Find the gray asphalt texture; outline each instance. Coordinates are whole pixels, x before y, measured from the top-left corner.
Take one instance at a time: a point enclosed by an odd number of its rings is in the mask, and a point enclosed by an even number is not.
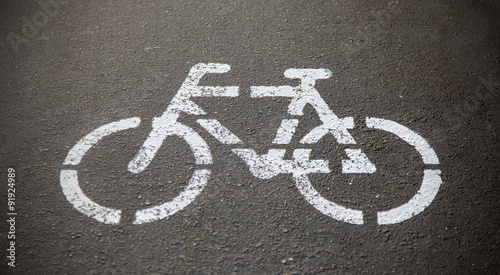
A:
[[[500,126],[500,3],[496,1],[337,1],[124,1],[60,1],[56,9],[43,10],[43,1],[2,1],[0,5],[0,188],[2,221],[7,219],[7,168],[16,169],[16,268],[7,267],[8,222],[0,222],[1,274],[228,274],[500,274],[499,132]],[[297,81],[284,78],[283,73],[287,68],[325,68],[334,72],[331,78],[317,81],[316,88],[338,117],[353,116],[357,127],[350,132],[378,169],[374,175],[349,175],[339,173],[345,147],[329,136],[313,147],[312,157],[328,159],[333,173],[313,175],[310,179],[323,196],[345,206],[365,211],[365,225],[351,225],[325,216],[308,204],[296,189],[291,175],[280,175],[265,181],[252,176],[244,162],[230,151],[231,146],[221,144],[195,123],[196,117],[182,116],[181,121],[196,130],[209,144],[214,159],[210,181],[194,202],[169,219],[133,226],[133,211],[172,199],[184,187],[196,164],[189,148],[181,139],[169,137],[148,169],[135,176],[125,169],[150,132],[152,118],[161,115],[195,63],[228,63],[232,70],[226,74],[208,75],[201,80],[204,85],[238,85],[242,94],[236,98],[199,98],[195,102],[244,141],[246,146],[262,154],[272,147],[271,142],[282,119],[286,117],[288,99],[252,99],[249,94],[251,85],[298,85]],[[423,213],[396,225],[376,225],[375,212],[403,204],[419,190],[423,165],[416,150],[391,134],[362,127],[367,116],[394,120],[422,135],[439,156],[443,183],[434,201]],[[81,188],[93,201],[124,211],[120,225],[105,225],[78,212],[64,197],[58,177],[67,153],[80,138],[106,123],[137,116],[142,119],[141,126],[106,137],[86,154],[79,168]],[[283,146],[289,159],[294,148],[303,148],[299,138],[321,122],[309,105],[290,145]]]

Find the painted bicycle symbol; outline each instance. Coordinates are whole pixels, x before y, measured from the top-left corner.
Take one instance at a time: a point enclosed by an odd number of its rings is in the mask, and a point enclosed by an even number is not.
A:
[[[196,164],[203,167],[195,170],[184,190],[171,200],[158,205],[135,211],[134,224],[141,224],[167,218],[184,208],[195,200],[209,180],[211,171],[207,167],[213,163],[210,149],[204,139],[194,130],[178,121],[180,113],[196,116],[204,115],[205,111],[190,99],[198,97],[238,97],[240,88],[236,86],[198,86],[200,79],[206,74],[221,74],[230,71],[230,66],[226,64],[210,63],[206,64],[200,63],[192,67],[187,77],[163,114],[153,119],[151,132],[139,151],[128,165],[128,171],[138,174],[148,167],[164,140],[169,136],[176,136],[184,140],[192,150]],[[266,155],[258,155],[254,149],[244,148],[244,143],[227,128],[215,119],[200,119],[196,120],[198,124],[221,143],[240,147],[231,150],[247,164],[251,173],[261,179],[270,179],[279,174],[291,174],[296,186],[308,203],[325,215],[340,221],[360,225],[364,223],[362,211],[345,207],[323,197],[313,186],[309,180],[309,174],[318,173],[330,173],[329,161],[321,159],[310,160],[311,149],[295,148],[291,159],[284,159],[286,149],[269,149]],[[301,145],[315,144],[326,135],[332,134],[339,144],[353,145],[357,143],[348,130],[354,128],[354,117],[340,118],[336,116],[315,88],[315,80],[328,78],[333,74],[327,69],[289,69],[284,72],[285,78],[301,80],[299,86],[251,86],[251,98],[264,98],[285,97],[290,99],[287,113],[292,117],[302,116],[304,107],[308,104],[314,108],[322,124],[313,129],[300,139]],[[120,224],[121,210],[107,207],[98,204],[85,195],[80,187],[76,168],[88,150],[106,136],[125,130],[137,127],[141,121],[137,116],[106,124],[96,129],[78,141],[68,153],[63,163],[68,169],[61,169],[60,179],[62,190],[68,201],[80,212],[105,224]],[[380,225],[397,223],[407,220],[420,213],[433,202],[442,182],[439,169],[424,169],[422,182],[419,190],[409,201],[402,205],[389,210],[377,212],[377,221]],[[410,129],[394,121],[372,117],[365,117],[366,127],[386,131],[395,135],[412,146],[420,154],[424,164],[438,165],[439,161],[437,156],[426,140]],[[375,173],[376,167],[361,149],[344,149],[348,158],[341,161],[342,173]],[[272,144],[289,144],[296,130],[299,120],[295,118],[286,118],[282,120]]]

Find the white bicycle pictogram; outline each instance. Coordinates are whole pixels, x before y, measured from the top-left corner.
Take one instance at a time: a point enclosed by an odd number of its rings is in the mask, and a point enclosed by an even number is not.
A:
[[[152,130],[137,154],[128,164],[128,170],[133,173],[140,173],[149,165],[164,141],[169,136],[181,137],[190,147],[195,158],[195,163],[203,168],[196,169],[184,190],[173,199],[158,205],[135,211],[134,224],[141,224],[168,218],[194,201],[207,183],[210,177],[210,170],[206,168],[213,163],[210,148],[202,137],[194,130],[178,121],[180,113],[196,116],[205,115],[205,111],[190,99],[198,97],[238,97],[240,88],[236,86],[199,86],[198,83],[205,74],[221,74],[230,71],[230,65],[215,63],[199,63],[192,67],[187,77],[163,114],[153,119]],[[308,203],[325,215],[337,220],[358,225],[364,224],[362,211],[345,207],[323,197],[312,185],[308,175],[312,173],[330,173],[329,161],[321,159],[310,160],[311,149],[294,149],[291,159],[284,159],[286,149],[269,149],[266,155],[258,155],[255,150],[246,148],[236,148],[231,150],[245,162],[254,176],[263,179],[270,179],[279,174],[291,174],[296,186]],[[336,116],[314,87],[316,80],[329,78],[333,74],[327,69],[289,69],[284,72],[285,78],[301,80],[299,86],[252,86],[250,92],[251,98],[278,97],[285,97],[290,99],[287,113],[292,117],[302,116],[304,107],[308,104],[314,108],[322,124],[313,129],[300,139],[301,145],[315,144],[326,135],[331,134],[339,144],[353,145],[357,143],[348,130],[354,128],[354,117],[340,118]],[[80,212],[105,224],[120,224],[121,210],[100,205],[86,196],[80,187],[76,168],[86,152],[103,138],[117,132],[138,127],[141,121],[137,116],[106,124],[96,129],[78,141],[68,153],[63,163],[68,169],[61,169],[60,179],[62,190],[68,201]],[[440,169],[424,169],[422,182],[419,190],[409,201],[402,205],[385,211],[377,211],[377,221],[379,225],[398,223],[407,220],[420,213],[432,203],[442,183]],[[424,138],[408,128],[394,121],[372,117],[366,117],[366,127],[386,131],[395,135],[412,146],[418,151],[425,165],[438,165],[439,161],[435,152]],[[375,173],[376,167],[361,149],[344,149],[348,158],[341,161],[342,173]],[[215,119],[200,119],[195,121],[221,143],[236,146],[244,146],[243,142],[228,129]],[[284,118],[281,123],[272,144],[290,144],[299,122],[298,118]]]

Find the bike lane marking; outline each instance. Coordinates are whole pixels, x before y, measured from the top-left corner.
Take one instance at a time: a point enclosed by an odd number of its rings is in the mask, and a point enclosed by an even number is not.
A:
[[[115,225],[120,223],[122,210],[105,207],[93,201],[87,196],[83,192],[79,185],[78,176],[78,171],[71,169],[62,169],[60,176],[60,182],[63,193],[68,201],[80,212],[85,215],[105,224]],[[199,194],[208,181],[210,175],[210,171],[205,169],[197,169],[194,173],[189,183],[180,194],[173,199],[160,205],[145,209],[136,211],[136,218],[133,224],[141,224],[169,217],[190,204]],[[94,145],[105,137],[114,133],[124,130],[137,127],[141,120],[137,118],[130,118],[106,124],[93,131],[80,140],[69,152],[63,164],[66,165],[75,165],[79,164],[85,153]],[[204,140],[195,132],[188,127],[180,124],[174,124],[175,127],[171,128],[172,133],[185,139],[191,147],[197,164],[207,164],[212,162],[211,154]]]
[[[261,179],[270,179],[279,174],[289,174],[330,173],[327,160],[310,160],[309,157],[312,149],[295,149],[291,160],[283,159],[286,151],[285,149],[269,149],[267,154],[263,155],[258,155],[254,149],[232,149],[232,151],[246,163],[253,175]]]
[[[370,174],[376,172],[376,168],[374,164],[370,162],[366,156],[361,149],[344,149],[349,159],[345,160],[345,159],[341,161],[342,169],[342,173],[365,173]]]
[[[415,196],[406,203],[398,207],[385,211],[381,211],[377,213],[377,221],[379,225],[390,224],[395,224],[409,219],[425,210],[432,202],[437,194],[437,193],[442,182],[440,175],[442,171],[435,169],[437,170],[426,169],[424,171],[424,175],[421,187]]]
[[[435,152],[428,143],[425,139],[415,132],[404,126],[398,123],[389,120],[372,117],[366,117],[366,123],[367,127],[377,129],[383,130],[394,134],[415,148],[419,152],[422,157],[424,164],[439,164],[439,160]]]
[[[133,224],[141,224],[151,222],[157,220],[168,218],[172,215],[181,210],[192,202],[201,192],[208,181],[210,176],[210,171],[205,169],[197,169],[194,173],[188,184],[182,192],[172,200],[156,206],[141,210],[137,210],[135,214],[136,218]]]
[[[181,111],[190,114],[205,114],[202,109],[189,99],[193,97],[219,97],[224,96],[233,97],[238,95],[238,87],[234,86],[227,87],[211,86],[196,86],[205,73],[224,73],[230,70],[230,65],[210,63],[195,65],[162,116],[153,119],[153,129],[137,155],[128,165],[128,171],[138,173],[144,170],[149,164],[167,136],[178,136],[188,143],[194,155],[196,164],[201,165],[212,164],[212,157],[208,146],[195,130],[176,121]],[[121,217],[121,210],[109,208],[98,204],[85,195],[79,185],[77,171],[62,169],[60,179],[62,190],[67,199],[79,212],[106,224],[119,224]],[[209,179],[210,171],[205,169],[197,169],[194,173],[189,183],[180,194],[172,200],[156,206],[136,211],[134,224],[140,224],[167,218],[187,206],[198,196]],[[135,117],[106,124],[88,134],[79,141],[75,145],[68,153],[63,165],[78,165],[86,152],[101,139],[116,132],[137,127],[140,123],[140,118]],[[232,144],[242,143],[239,139],[216,120],[205,120],[201,119],[197,122],[220,141]]]
[[[275,144],[289,144],[291,141],[299,122],[299,120],[297,119],[283,119],[277,131],[275,138],[272,143]]]
[[[205,73],[223,73],[229,71],[229,65],[210,63],[195,65],[162,116],[153,119],[153,129],[139,152],[129,164],[128,169],[134,173],[139,173],[147,167],[167,136],[174,135],[184,139],[191,148],[197,164],[212,164],[212,157],[208,146],[198,133],[189,127],[177,122],[180,113],[185,112],[194,116],[206,113],[189,98],[194,97],[228,96],[233,97],[238,95],[238,87],[196,86]],[[344,207],[322,197],[314,188],[310,182],[307,175],[311,173],[330,173],[327,160],[309,160],[311,149],[295,149],[291,160],[284,160],[285,149],[269,149],[267,155],[258,155],[253,149],[232,149],[233,152],[245,161],[253,175],[262,179],[269,179],[281,173],[292,174],[298,189],[308,202],[322,213],[335,219],[354,224],[363,224],[363,215],[362,211]],[[253,98],[282,96],[291,98],[288,113],[292,115],[303,115],[303,109],[306,104],[311,104],[317,112],[323,124],[313,129],[301,139],[301,144],[315,144],[326,134],[332,133],[339,144],[357,144],[347,129],[354,128],[353,117],[339,119],[328,106],[314,87],[315,80],[329,78],[332,72],[325,69],[289,69],[284,72],[287,78],[301,78],[301,83],[298,87],[282,86],[251,86],[251,94]],[[422,212],[434,199],[442,183],[439,170],[425,169],[421,187],[416,195],[406,203],[398,207],[376,213],[379,225],[397,223],[408,219]],[[134,224],[140,224],[167,218],[188,205],[199,195],[210,176],[210,170],[198,169],[194,173],[187,187],[171,201],[152,207],[137,211]],[[121,210],[104,207],[90,200],[79,187],[77,170],[61,170],[61,186],[66,197],[75,208],[86,215],[106,224],[117,224],[120,220]],[[422,157],[424,164],[440,164],[437,156],[425,139],[408,128],[393,121],[371,117],[366,117],[366,127],[386,131],[396,135],[416,149]],[[136,127],[140,124],[140,119],[135,117],[110,123],[100,127],[84,137],[69,151],[63,165],[78,165],[84,154],[101,139],[116,132]],[[344,149],[349,159],[342,161],[342,173],[374,173],[377,169],[360,149]],[[241,140],[215,119],[197,119],[200,125],[219,141],[225,144],[242,144]],[[289,144],[298,124],[298,119],[283,119],[272,144]]]
[[[360,210],[351,209],[340,205],[326,199],[314,188],[308,178],[307,174],[301,174],[294,177],[296,184],[296,186],[301,194],[305,197],[306,201],[323,214],[337,220],[353,224],[360,225],[364,225],[363,216],[363,212]]]
[[[121,210],[114,209],[102,206],[96,203],[86,196],[83,192],[79,186],[77,171],[75,170],[62,170],[60,175],[60,179],[63,192],[69,202],[80,212],[105,224],[119,224],[121,217]]]
[[[75,165],[79,164],[84,154],[94,145],[100,140],[104,137],[119,131],[137,127],[141,121],[139,117],[132,117],[134,118],[125,119],[107,124],[98,128],[90,133],[80,140],[77,143],[69,152],[63,164],[64,165]]]
[[[197,121],[207,132],[213,136],[220,142],[224,144],[241,144],[243,143],[237,136],[230,132],[231,131],[218,122],[216,119],[198,119]]]
[[[441,170],[437,169],[425,169],[422,184],[418,192],[406,203],[398,207],[385,211],[381,211],[377,213],[378,224],[394,224],[409,219],[425,210],[432,202],[437,194],[442,183],[441,175]],[[367,127],[386,131],[394,134],[415,148],[421,156],[424,164],[436,165],[439,164],[439,160],[435,152],[424,138],[415,132],[400,124],[389,120],[371,117],[366,117],[366,123]]]
[[[205,111],[203,110],[190,99],[193,97],[234,97],[238,96],[239,87],[235,86],[221,87],[223,86],[198,86],[199,82],[204,75],[208,73],[214,73],[219,74],[229,72],[230,66],[226,64],[210,63],[206,64],[200,63],[192,67],[187,77],[174,97],[164,113],[159,117],[155,117],[152,124],[153,129],[136,156],[128,163],[128,170],[133,173],[139,173],[145,169],[151,162],[166,137],[170,135],[177,135],[189,143],[192,149],[208,156],[209,152],[208,147],[203,139],[193,130],[177,121],[179,114],[183,112],[189,115],[204,115]],[[197,158],[197,164],[211,164],[212,160],[207,157],[205,159]]]
[[[354,121],[353,117],[338,118],[321,96],[314,86],[317,79],[327,79],[332,76],[332,72],[327,69],[287,69],[284,73],[285,77],[291,79],[300,79],[301,81],[299,85],[295,87],[289,86],[251,86],[251,98],[276,97],[287,97],[292,99],[288,107],[288,114],[302,116],[304,107],[309,104],[313,107],[323,123],[313,129],[300,140],[300,144],[315,144],[326,135],[331,133],[339,144],[356,144],[355,140],[350,134],[348,130],[354,128]],[[342,162],[344,173],[374,173],[376,170],[375,166],[368,158],[361,149],[345,149],[346,155],[350,158]],[[298,119],[283,119],[279,127],[275,138],[272,144],[289,144],[296,130],[298,123]]]
[[[62,169],[60,176],[60,183],[63,193],[69,202],[80,212],[88,216],[106,224],[119,224],[121,217],[121,210],[105,207],[94,202],[84,194],[79,185],[77,171],[72,169]],[[140,118],[134,116],[133,118],[125,119],[107,124],[100,127],[88,134],[77,142],[73,148],[68,153],[63,165],[75,165],[79,164],[85,153],[94,145],[103,138],[117,132],[137,127],[140,123]]]
[[[340,119],[336,116],[314,87],[316,79],[328,79],[333,73],[327,69],[289,69],[284,72],[285,77],[291,79],[300,79],[301,83],[297,87],[285,86],[251,86],[251,98],[276,97],[290,97],[291,101],[288,107],[288,114],[302,116],[305,105],[310,104],[316,111],[323,124],[317,127],[301,140],[301,143],[306,144],[316,143],[326,132],[331,132],[340,144],[356,144],[356,142],[347,130],[354,127],[353,117]],[[285,130],[280,128],[281,132],[290,131],[294,131],[291,126],[286,124],[282,127],[291,127]]]

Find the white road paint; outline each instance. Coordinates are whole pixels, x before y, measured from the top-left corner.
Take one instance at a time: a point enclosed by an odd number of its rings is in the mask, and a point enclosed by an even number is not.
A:
[[[198,86],[199,82],[204,75],[208,73],[215,73],[220,74],[228,72],[230,70],[230,66],[226,64],[210,63],[206,64],[200,63],[192,67],[187,77],[174,97],[164,113],[161,117],[169,117],[175,114],[179,114],[182,112],[193,115],[201,115],[206,113],[200,107],[189,99],[193,97],[237,97],[239,88],[236,86],[223,87],[219,86]]]
[[[416,195],[409,201],[403,205],[386,211],[378,212],[378,222],[380,225],[385,224],[393,224],[401,222],[410,218],[422,212],[434,199],[442,183],[441,175],[441,170],[424,170],[424,175],[422,184]],[[366,123],[367,127],[383,130],[394,134],[415,148],[419,152],[422,157],[424,164],[439,164],[438,158],[435,152],[424,138],[408,128],[398,123],[389,120],[371,117],[366,117]]]
[[[213,136],[220,142],[224,144],[242,144],[242,141],[228,129],[221,124],[215,119],[198,119],[197,121],[207,132]]]
[[[62,190],[68,201],[80,212],[84,214],[89,217],[93,218],[100,222],[107,224],[117,224],[120,222],[121,214],[121,210],[114,209],[105,207],[98,204],[93,201],[85,195],[79,186],[78,179],[77,170],[61,170],[60,179]]]
[[[281,173],[286,173],[289,167],[289,163],[283,160],[286,150],[284,149],[270,149],[266,155],[259,155],[252,149],[232,149],[232,153],[233,152],[243,160],[245,161],[253,175],[259,178],[264,179],[269,179]]]
[[[88,216],[106,224],[119,224],[121,216],[121,211],[103,206],[96,203],[84,194],[79,185],[78,178],[76,170],[62,170],[60,178],[62,190],[68,201],[80,212]],[[182,209],[193,201],[199,194],[208,180],[210,173],[208,170],[196,170],[190,181],[189,185],[176,197],[172,201],[166,202],[158,206],[142,210],[136,212],[136,219],[133,224],[140,224],[168,217]],[[79,164],[84,154],[94,145],[99,141],[106,136],[119,131],[128,129],[139,126],[140,121],[138,118],[130,118],[107,124],[93,131],[78,142],[69,152],[63,165],[74,165]],[[163,123],[164,128],[156,127],[168,135],[175,135],[180,137],[187,141],[193,152],[197,164],[212,164],[212,158],[208,146],[202,138],[190,128],[177,122],[174,122],[169,124]],[[150,136],[154,136],[154,132]]]
[[[442,182],[440,175],[441,171],[437,170],[427,169],[424,173],[422,184],[416,195],[408,202],[398,207],[385,211],[377,212],[377,221],[379,225],[392,224],[398,223],[409,219],[425,210],[433,201],[437,193]],[[360,210],[350,209],[339,205],[322,197],[314,188],[311,184],[306,174],[298,176],[294,175],[297,187],[307,201],[323,214],[338,220],[354,224],[363,224],[363,214]],[[371,117],[366,118],[367,127],[387,131],[396,135],[411,145],[420,153],[425,164],[440,164],[437,156],[426,140],[416,133],[407,128],[393,121]],[[376,172],[376,167],[371,163],[363,152],[359,149],[344,149],[350,160],[342,160],[342,173],[372,173]]]
[[[199,81],[207,73],[224,73],[229,71],[229,65],[212,63],[206,64],[199,63],[192,68],[188,76],[162,116],[154,119],[151,133],[134,159],[129,163],[128,170],[134,173],[138,173],[142,171],[148,166],[166,137],[172,135],[177,136],[185,140],[191,148],[197,164],[212,164],[212,157],[208,145],[195,131],[177,121],[180,113],[184,112],[195,115],[204,114],[203,110],[192,101],[190,97],[233,97],[238,95],[238,87],[198,86]],[[121,211],[104,207],[94,202],[83,193],[79,186],[76,170],[61,170],[61,184],[64,193],[70,203],[80,212],[101,222],[109,224],[119,224]],[[184,191],[171,201],[148,209],[137,211],[135,225],[167,217],[183,208],[194,200],[208,180],[210,172],[206,170],[196,170],[189,184]],[[137,127],[140,122],[140,118],[131,118],[107,124],[93,131],[77,143],[69,152],[63,164],[68,165],[75,165],[79,164],[84,154],[103,137],[119,131]],[[239,139],[216,121],[203,120],[199,122],[219,139],[228,143],[241,143]]]
[[[440,170],[429,170],[424,170],[424,175],[422,184],[416,195],[409,201],[405,204],[396,208],[391,209],[387,211],[382,211],[377,213],[377,220],[379,225],[392,224],[398,223],[407,220],[420,213],[432,203],[442,183],[442,180],[440,176],[441,172]]]
[[[140,123],[140,118],[136,117],[132,117],[134,118],[129,118],[107,124],[100,127],[88,134],[76,143],[74,147],[70,150],[63,164],[64,165],[75,165],[79,164],[83,156],[90,148],[104,137],[117,132],[128,129],[137,127]]]
[[[135,214],[136,218],[133,224],[141,224],[150,222],[162,219],[168,218],[191,203],[200,193],[202,191],[208,180],[210,175],[210,171],[205,169],[200,169],[195,171],[189,183],[181,193],[172,200],[164,203],[160,205],[145,209],[137,211]]]
[[[302,138],[300,142],[303,144],[314,144],[318,142],[324,135],[331,132],[339,144],[356,144],[356,142],[346,129],[354,129],[354,122],[352,117],[348,117],[340,119],[335,117],[326,116],[322,118],[323,124],[311,130],[307,135]]]
[[[289,144],[291,141],[299,122],[298,119],[283,119],[277,131],[276,137],[275,138],[272,143],[275,144]]]
[[[306,104],[310,104],[316,111],[323,124],[313,129],[299,141],[303,144],[315,144],[327,134],[331,133],[340,144],[356,144],[356,142],[347,130],[354,128],[354,121],[353,117],[338,118],[321,97],[318,91],[314,87],[316,79],[326,79],[332,76],[331,70],[323,69],[289,69],[285,71],[285,77],[292,79],[301,79],[300,85],[296,87],[286,86],[251,86],[251,97],[257,98],[268,97],[289,97],[292,99],[289,105],[288,114],[293,115],[303,115],[303,110]],[[343,173],[374,173],[376,169],[375,165],[369,161],[368,157],[359,149],[346,149],[346,153],[350,159],[342,161],[342,169]],[[284,119],[279,128],[273,144],[289,144],[292,138],[298,124],[298,119]]]
[[[331,171],[328,167],[328,161],[322,160],[308,160],[312,149],[295,149],[293,153],[293,160],[285,160],[283,159],[286,149],[270,149],[266,155],[258,155],[253,149],[232,149],[233,152],[245,161],[253,175],[262,179],[269,179],[279,174],[288,174],[299,175],[313,173],[328,173]]]
[[[162,116],[154,119],[152,132],[146,140],[137,155],[131,161],[128,166],[129,171],[133,173],[138,173],[144,170],[151,162],[166,137],[170,135],[176,135],[182,138],[189,143],[196,157],[197,164],[211,164],[211,156],[209,153],[208,147],[204,141],[199,135],[190,128],[177,122],[180,113],[184,112],[191,115],[201,115],[206,113],[190,99],[193,97],[233,97],[238,96],[238,87],[234,86],[227,87],[213,86],[198,86],[199,82],[204,75],[208,73],[225,73],[230,70],[230,66],[226,64],[210,63],[206,64],[200,63],[192,67],[187,77]]]
[[[199,134],[189,127],[175,121],[171,121],[161,118],[155,118],[153,122],[153,129],[144,143],[138,154],[135,157],[133,161],[129,162],[128,166],[128,170],[133,173],[138,173],[144,170],[149,164],[156,154],[157,151],[161,146],[166,137],[171,135],[180,137],[186,141],[190,147],[195,157],[196,164],[212,164],[212,157],[208,146],[204,140],[199,135]]]
[[[426,140],[416,133],[408,128],[400,124],[390,120],[383,119],[372,117],[366,117],[366,123],[367,127],[372,128],[383,130],[394,134],[409,144],[415,147],[422,157],[424,164],[439,164],[438,158],[434,150],[430,146]]]
[[[290,97],[291,101],[288,108],[288,115],[303,115],[303,110],[306,104],[310,104],[315,109],[323,124],[319,126],[302,139],[300,143],[307,144],[311,144],[316,143],[319,139],[318,137],[323,135],[328,132],[332,133],[336,139],[341,144],[355,144],[355,141],[348,131],[354,127],[353,118],[348,118],[340,119],[334,114],[326,103],[321,97],[318,91],[314,87],[316,79],[326,79],[332,76],[331,71],[326,69],[289,69],[285,71],[285,77],[292,79],[301,79],[301,83],[297,87],[285,86],[251,86],[251,97],[255,98],[270,97]],[[295,129],[285,129],[290,133]]]
[[[361,149],[345,149],[346,154],[350,158],[347,160],[342,160],[342,173],[375,173],[376,169],[375,165],[369,161],[365,154],[363,153]]]
[[[79,185],[78,178],[76,170],[62,170],[60,179],[63,192],[69,202],[80,212],[88,216],[106,224],[119,224],[121,216],[121,210],[111,209],[98,204],[93,201],[84,194]],[[208,170],[196,170],[188,186],[175,198],[171,201],[158,206],[143,210],[137,212],[135,224],[139,224],[167,217],[190,204],[203,188],[207,181],[210,173]],[[93,131],[78,142],[69,152],[63,164],[66,165],[75,165],[79,164],[83,156],[90,148],[107,135],[138,126],[140,122],[140,118],[130,118],[107,124]],[[190,128],[177,122],[169,123],[162,123],[163,128],[155,127],[168,135],[175,135],[180,137],[187,141],[193,152],[197,164],[212,164],[212,158],[208,146],[202,138]],[[154,132],[149,135],[154,137]]]
[[[60,182],[63,193],[71,204],[80,212],[88,216],[106,224],[117,224],[120,222],[121,214],[121,210],[112,209],[99,205],[86,196],[81,189],[78,182],[77,170],[66,170],[62,169],[60,177]],[[133,118],[125,119],[104,125],[93,131],[77,142],[73,148],[69,152],[63,164],[64,165],[75,165],[79,164],[85,153],[94,145],[103,138],[111,134],[124,130],[137,127],[140,123],[140,118],[134,116]]]
[[[195,157],[196,163],[202,165],[212,164],[212,157],[208,146],[198,133],[177,121],[181,113],[192,115],[204,115],[205,111],[192,101],[192,97],[238,97],[238,86],[198,86],[199,81],[206,73],[226,73],[231,69],[228,64],[207,63],[194,65],[187,77],[163,114],[153,119],[152,130],[139,152],[128,165],[129,172],[138,173],[147,168],[167,136],[178,136],[188,143]],[[295,149],[291,160],[284,160],[286,149],[269,149],[267,154],[259,155],[253,149],[232,149],[248,166],[253,175],[262,179],[269,179],[279,174],[292,174],[297,187],[308,203],[324,214],[335,219],[353,224],[363,224],[363,215],[362,211],[344,207],[322,197],[309,181],[308,174],[315,173],[331,173],[327,160],[310,160],[311,149]],[[339,144],[357,144],[348,130],[354,127],[353,117],[338,118],[329,107],[314,87],[316,80],[329,78],[332,74],[328,69],[287,69],[284,76],[291,79],[300,79],[301,83],[298,87],[284,86],[251,86],[251,98],[272,97],[290,97],[291,101],[288,108],[288,115],[302,116],[304,107],[309,103],[316,111],[323,124],[313,129],[299,141],[303,144],[315,144],[327,134],[331,133]],[[379,225],[399,223],[421,213],[434,199],[442,182],[439,169],[426,169],[424,173],[422,186],[416,195],[404,205],[385,211],[377,212]],[[80,188],[76,170],[62,169],[60,179],[64,195],[77,210],[86,215],[106,224],[119,224],[122,211],[99,205],[86,196]],[[209,179],[210,171],[206,169],[197,169],[185,189],[171,201],[136,212],[134,224],[141,224],[167,218],[189,205],[201,192]],[[366,127],[387,131],[396,135],[416,149],[421,154],[424,164],[439,164],[438,157],[425,139],[408,128],[393,121],[371,117],[366,117]],[[93,131],[80,140],[69,152],[63,165],[78,165],[87,151],[105,136],[124,130],[137,127],[140,123],[140,119],[135,117],[107,124]],[[376,173],[376,167],[360,149],[344,149],[349,159],[342,160],[342,173]],[[215,119],[199,119],[196,121],[222,144],[242,144],[241,140]],[[290,144],[299,122],[299,119],[283,119],[272,144]]]
[[[312,149],[295,149],[292,155],[293,158],[292,163],[292,167],[287,171],[295,176],[306,175],[312,173],[330,173],[329,164],[328,160],[321,160],[323,159],[315,160],[309,160]]]
[[[297,187],[300,193],[305,197],[306,201],[319,211],[325,215],[337,220],[352,224],[363,225],[363,215],[362,211],[358,210],[351,209],[344,207],[326,199],[320,195],[312,185],[309,180],[307,174],[300,174],[298,175],[294,175],[294,179]]]

